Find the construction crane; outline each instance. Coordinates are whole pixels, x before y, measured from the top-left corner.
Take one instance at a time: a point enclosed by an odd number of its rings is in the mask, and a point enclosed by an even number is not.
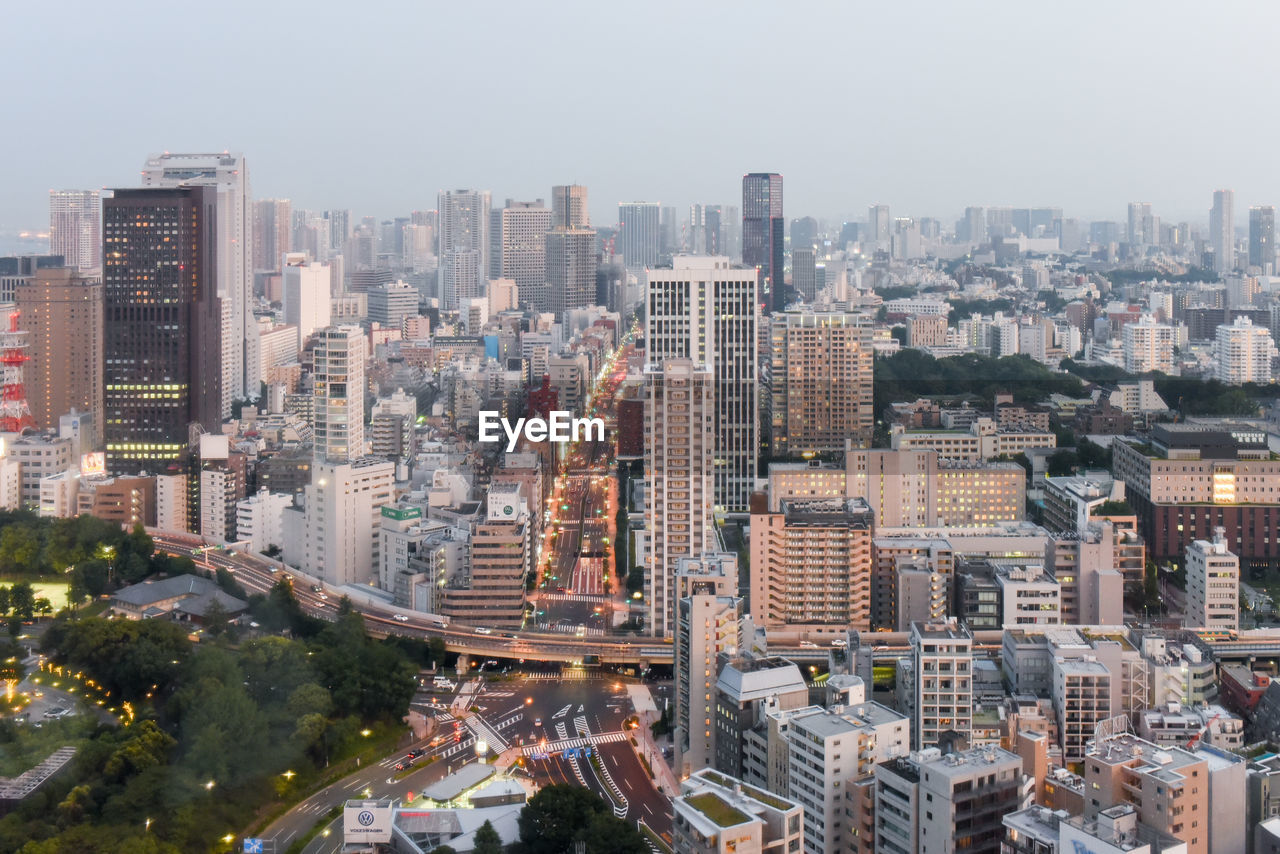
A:
[[[26,331],[18,329],[19,312],[14,311],[9,313],[9,329],[0,332],[0,432],[11,433],[21,433],[36,426],[26,396],[23,381],[23,366],[29,359],[26,350]]]
[[[1215,713],[1189,740],[1185,749],[1193,750],[1199,742],[1221,715],[1221,713]]]

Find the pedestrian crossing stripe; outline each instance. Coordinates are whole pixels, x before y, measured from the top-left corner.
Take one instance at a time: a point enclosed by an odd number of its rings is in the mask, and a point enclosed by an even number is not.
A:
[[[616,731],[583,737],[564,739],[544,744],[535,744],[524,747],[521,752],[523,756],[531,758],[542,753],[553,753],[560,752],[566,749],[578,748],[586,746],[620,742],[628,738],[628,734],[624,731]]]

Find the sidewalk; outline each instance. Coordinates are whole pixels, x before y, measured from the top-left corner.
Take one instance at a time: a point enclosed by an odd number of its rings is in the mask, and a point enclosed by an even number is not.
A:
[[[680,790],[679,781],[664,759],[651,734],[650,727],[660,716],[648,686],[641,684],[627,684],[627,690],[636,713],[640,720],[640,728],[630,731],[637,741],[635,749],[638,755],[646,760],[654,776],[654,781],[660,791],[670,797],[678,795]]]

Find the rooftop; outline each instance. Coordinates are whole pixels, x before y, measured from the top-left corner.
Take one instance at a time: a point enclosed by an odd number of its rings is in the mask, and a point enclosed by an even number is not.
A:
[[[745,823],[750,820],[749,816],[726,801],[713,792],[707,792],[684,796],[684,802],[698,811],[722,828],[735,826]]]

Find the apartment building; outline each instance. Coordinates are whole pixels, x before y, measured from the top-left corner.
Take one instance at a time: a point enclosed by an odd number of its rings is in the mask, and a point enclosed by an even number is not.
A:
[[[751,559],[750,566],[751,614],[757,625],[767,627],[785,626],[802,631],[834,633],[852,627],[863,632],[870,629],[873,514],[865,501],[855,498],[840,500],[782,502],[780,513],[769,513],[764,495],[753,496],[750,537]]]
[[[944,736],[953,732],[967,739],[972,728],[973,696],[973,663],[972,636],[968,629],[951,618],[945,621],[912,624],[910,637],[914,680],[912,745],[917,749],[937,745]]]

